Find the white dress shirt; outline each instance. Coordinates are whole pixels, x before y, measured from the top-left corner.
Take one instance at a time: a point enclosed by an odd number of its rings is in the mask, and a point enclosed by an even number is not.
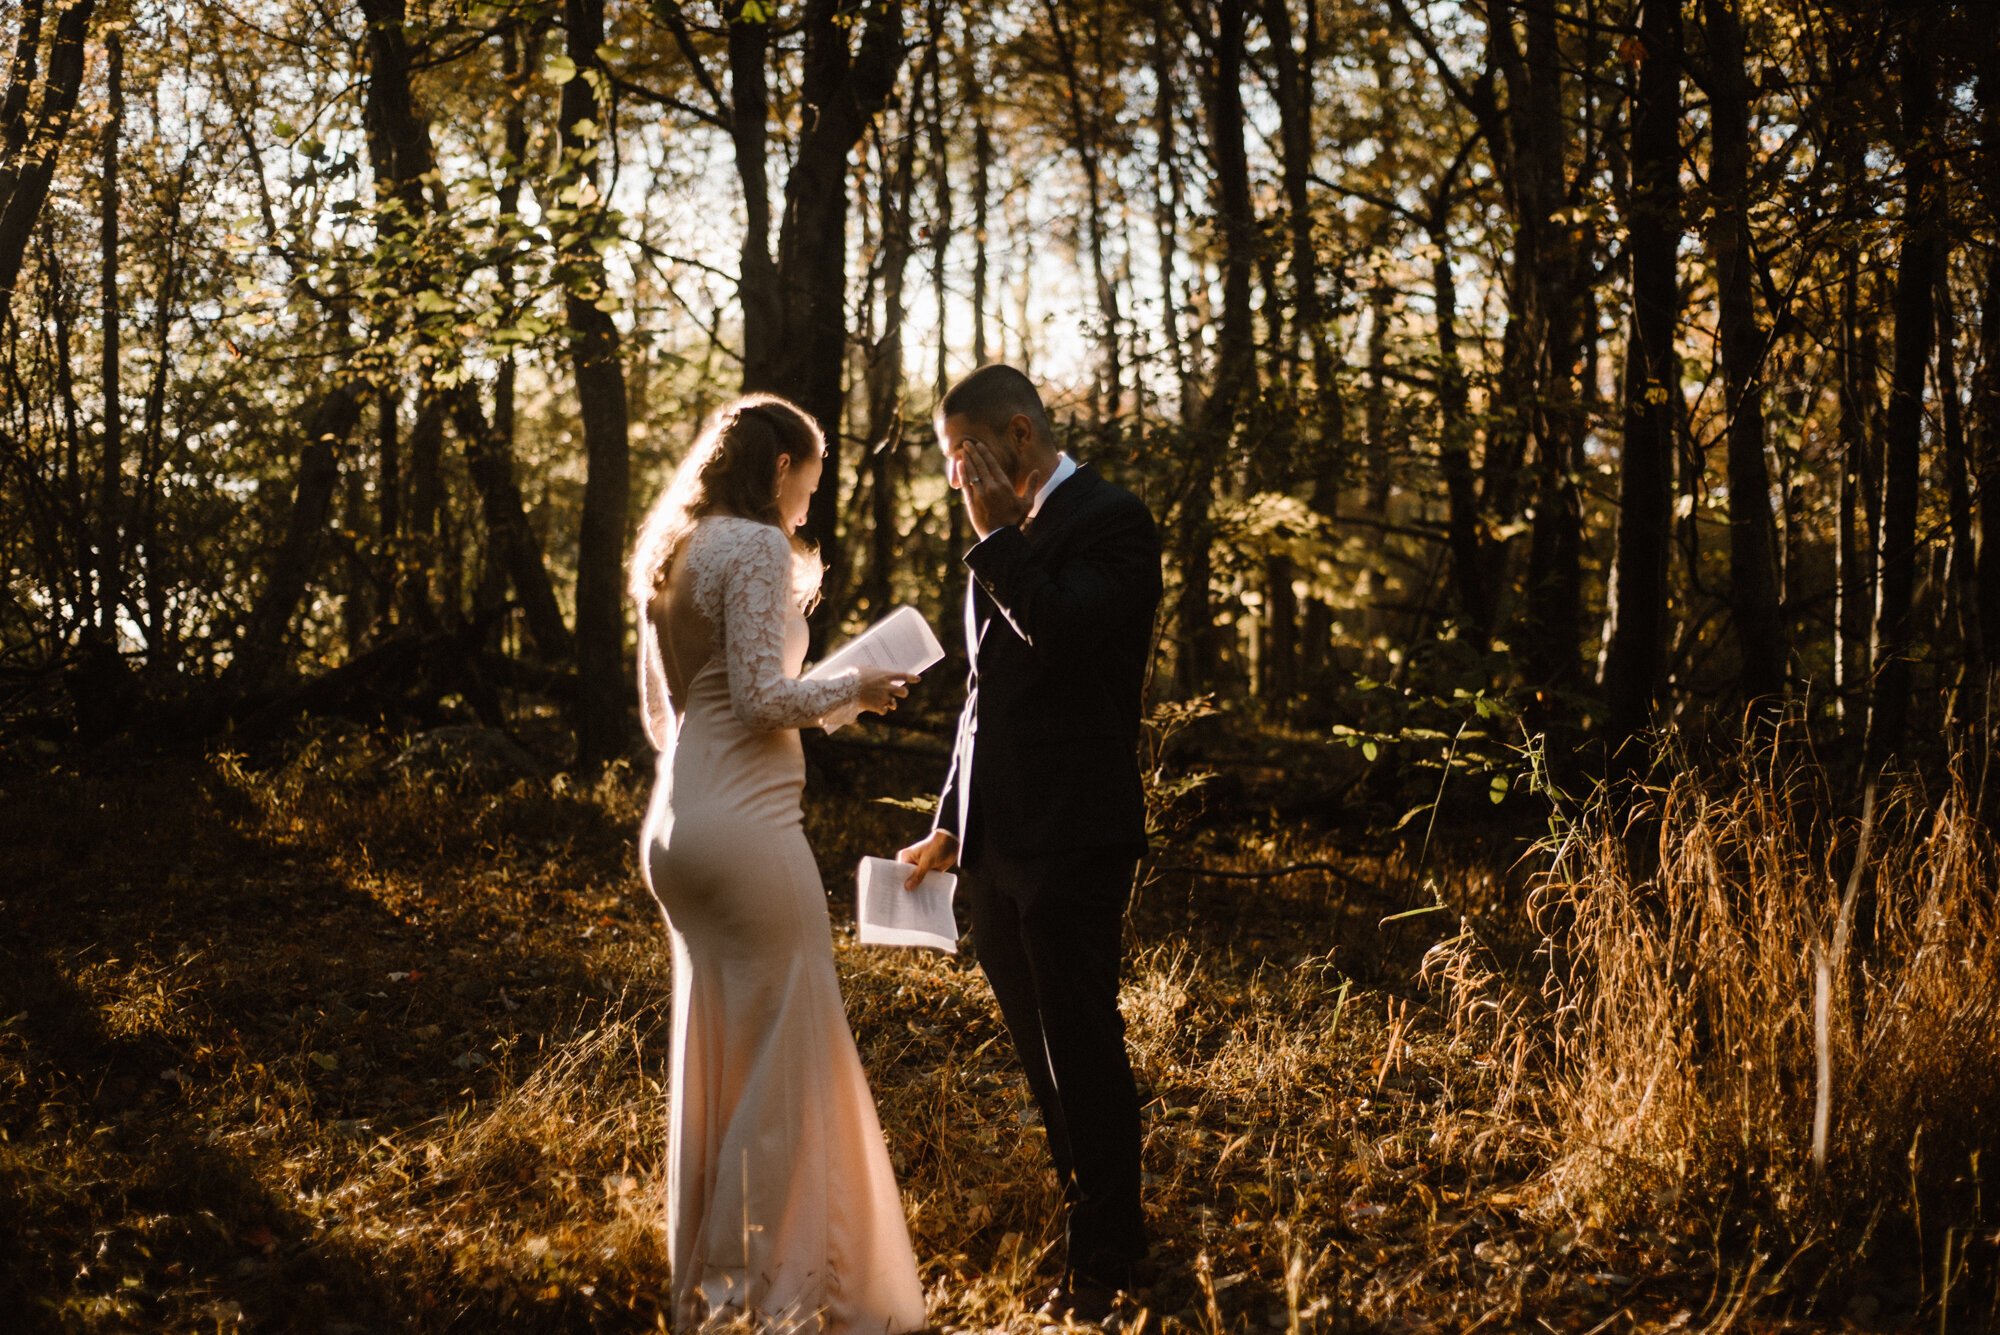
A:
[[[1077,471],[1077,464],[1065,451],[1058,454],[1058,463],[1048,479],[1042,484],[1032,500],[1027,518],[1031,519],[1037,514],[1053,491]]]

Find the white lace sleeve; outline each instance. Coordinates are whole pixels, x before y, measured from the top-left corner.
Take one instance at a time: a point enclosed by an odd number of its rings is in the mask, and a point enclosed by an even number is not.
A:
[[[724,654],[732,707],[744,725],[764,731],[808,726],[855,700],[860,676],[853,671],[828,681],[807,681],[789,676],[785,664],[785,642],[794,589],[793,551],[777,528],[752,521],[731,522],[701,545],[699,562],[691,566],[697,603],[717,632],[717,652]]]

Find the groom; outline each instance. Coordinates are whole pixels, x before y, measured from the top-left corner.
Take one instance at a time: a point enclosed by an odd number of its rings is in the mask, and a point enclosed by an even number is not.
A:
[[[1065,1275],[1041,1311],[1050,1319],[1104,1320],[1146,1248],[1140,1200],[1140,1112],[1117,1003],[1123,914],[1146,838],[1137,753],[1142,691],[1161,583],[1159,538],[1143,501],[1057,450],[1039,394],[1023,373],[996,363],[973,372],[943,397],[936,424],[950,485],[960,491],[978,541],[963,558],[970,572],[964,620],[971,681],[931,835],[898,854],[915,867],[909,880],[958,864],[978,954],[1038,1105],[1068,1211]]]

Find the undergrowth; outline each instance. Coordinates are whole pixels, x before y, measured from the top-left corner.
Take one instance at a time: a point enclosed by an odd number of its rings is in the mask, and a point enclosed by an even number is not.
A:
[[[1446,1004],[1455,1040],[1490,1051],[1466,1091],[1517,1139],[1545,1145],[1533,1213],[1551,1225],[1634,1231],[1683,1245],[1705,1242],[1745,1257],[1725,1310],[1742,1313],[1770,1294],[1790,1294],[1802,1308],[1869,1320],[1893,1307],[1927,1306],[1938,1329],[1990,1329],[2000,1320],[2000,1212],[1984,1181],[2000,1158],[2000,860],[1976,794],[1954,768],[1935,789],[1910,773],[1871,789],[1859,816],[1837,820],[1817,766],[1767,751],[1680,773],[1626,801],[1602,791],[1542,846],[1529,915],[1539,937],[1532,967],[1503,977],[1470,929],[1435,949],[1425,966]]]
[[[1134,900],[1124,1011],[1145,1103],[1145,1196],[1156,1243],[1145,1328],[1179,1332],[1896,1327],[1940,1308],[1972,1319],[1991,1228],[1971,1156],[1989,1145],[1994,1072],[1994,850],[1960,791],[1884,793],[1845,947],[1833,940],[1856,831],[1827,821],[1803,774],[1762,789],[1725,775],[1668,786],[1642,827],[1589,814],[1513,874],[1434,843],[1416,866],[1393,845],[1255,820],[1181,822]],[[9,859],[0,1024],[0,1311],[25,1330],[629,1330],[662,1324],[667,950],[632,863],[644,777],[619,770],[594,785],[524,780],[500,791],[396,768],[389,738],[329,732],[276,756],[213,755],[11,773],[0,807]],[[933,1318],[941,1328],[1027,1330],[1058,1263],[1057,1203],[1032,1109],[974,960],[855,945],[846,915],[855,858],[907,842],[932,764],[826,752],[808,798],[808,829],[835,903],[837,966],[901,1183]],[[1824,1050],[1833,1073],[1825,1169],[1812,1166],[1815,951],[1830,950]],[[1496,944],[1518,871],[1536,871],[1540,952]],[[1435,947],[1438,896],[1473,913],[1463,931]]]

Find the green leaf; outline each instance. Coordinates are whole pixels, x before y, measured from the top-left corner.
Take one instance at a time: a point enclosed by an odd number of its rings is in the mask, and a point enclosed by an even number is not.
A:
[[[1496,774],[1492,779],[1489,788],[1489,798],[1492,803],[1499,804],[1504,800],[1510,790],[1511,784],[1508,776]]]
[[[1366,760],[1373,762],[1378,758],[1379,750],[1376,740],[1370,739],[1363,742],[1361,749]]]
[[[322,1070],[330,1072],[336,1070],[339,1065],[338,1058],[332,1054],[320,1052],[311,1052],[307,1055],[311,1061]]]
[[[558,54],[550,59],[544,74],[549,81],[559,86],[566,84],[576,77],[577,68],[573,60],[566,55]]]

